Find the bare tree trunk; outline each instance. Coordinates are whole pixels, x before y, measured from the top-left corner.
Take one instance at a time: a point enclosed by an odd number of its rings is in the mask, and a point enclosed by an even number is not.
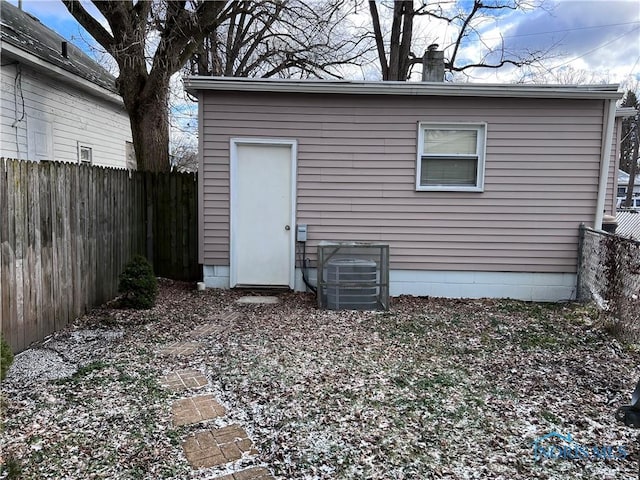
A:
[[[136,111],[130,111],[133,143],[137,154],[138,161],[142,160],[143,164],[137,164],[138,169],[146,171],[164,172],[170,170],[169,151],[168,112],[166,103],[162,104],[159,102],[149,102],[146,104],[140,104]]]
[[[170,170],[169,155],[168,93],[169,89],[169,79],[160,79],[151,89],[148,77],[146,83],[124,82],[120,87],[120,91],[130,118],[133,142],[136,153],[137,163],[137,169],[145,171],[164,172]]]
[[[413,22],[414,18],[413,1],[411,0],[401,2],[403,5],[402,17],[403,21],[401,41],[399,47],[399,76],[398,80],[407,81],[409,74],[411,49],[413,33]]]
[[[393,7],[393,16],[390,40],[389,63],[388,80],[400,80],[400,40],[403,17],[404,2],[394,2]]]
[[[632,206],[632,201],[635,184],[635,178],[637,170],[638,157],[639,153],[640,136],[638,130],[638,122],[636,118],[634,128],[634,144],[633,153],[631,158],[631,162],[629,170],[629,179],[625,201],[624,206],[628,208]]]
[[[392,26],[390,40],[389,61],[387,78],[382,78],[385,80],[406,81],[408,76],[409,68],[409,57],[412,38],[413,16],[414,16],[413,1],[396,1],[394,5]]]
[[[382,76],[383,81],[389,80],[389,71],[384,44],[384,39],[382,34],[379,16],[375,0],[369,0],[369,6],[372,20],[377,51],[381,68]]]
[[[61,0],[67,9],[74,17],[118,63],[120,73],[116,82],[130,120],[138,170],[157,171],[169,171],[169,144],[168,111],[169,79],[176,72],[191,58],[204,37],[215,30],[226,17],[226,12],[233,2],[213,1],[199,1],[195,2],[175,1],[153,2],[149,1],[93,0],[92,5],[109,23],[108,29],[86,9],[81,0]],[[147,40],[155,32],[154,42],[155,51],[150,55]]]

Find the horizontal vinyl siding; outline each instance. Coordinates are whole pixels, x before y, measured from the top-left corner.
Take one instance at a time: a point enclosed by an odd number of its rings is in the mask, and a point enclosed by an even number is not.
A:
[[[123,108],[99,98],[93,97],[83,91],[71,87],[59,81],[22,66],[22,91],[24,98],[25,119],[19,124],[19,128],[24,137],[24,143],[20,145],[21,158],[27,158],[26,129],[30,117],[50,122],[53,128],[53,156],[56,161],[78,162],[77,148],[78,142],[91,147],[94,165],[126,168],[126,142],[132,141],[129,119]],[[14,92],[15,67],[7,67],[8,72],[3,72],[2,87],[2,141],[2,155],[12,157],[17,155],[15,133],[14,127],[5,132],[7,121],[11,125],[15,111]],[[5,121],[5,115],[12,118]],[[23,110],[20,104],[17,110]],[[22,103],[18,94],[19,104]]]
[[[319,240],[381,241],[390,243],[392,269],[533,272],[575,272],[578,227],[581,222],[592,224],[595,212],[600,158],[604,102],[592,100],[551,100],[292,95],[225,92],[221,94],[205,92],[202,98],[203,117],[203,216],[202,261],[207,265],[229,265],[229,138],[236,137],[294,138],[298,143],[297,176],[297,222],[308,224],[308,255],[315,260],[315,248]],[[417,122],[487,122],[485,184],[484,193],[436,192],[415,192]]]
[[[0,68],[0,143],[1,149],[0,156],[24,159],[26,158],[27,146],[26,120],[18,122],[22,113],[19,91],[17,95],[18,103],[18,109],[16,112],[16,105],[14,93],[14,86],[16,71],[15,65],[8,65]]]

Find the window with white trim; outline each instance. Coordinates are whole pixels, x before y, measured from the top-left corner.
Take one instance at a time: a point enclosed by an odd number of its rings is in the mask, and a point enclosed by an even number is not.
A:
[[[82,144],[78,141],[78,163],[92,165],[92,149],[90,146]]]
[[[483,191],[486,135],[486,124],[440,124],[419,122],[418,143],[416,190],[423,191],[464,191],[479,192]]]

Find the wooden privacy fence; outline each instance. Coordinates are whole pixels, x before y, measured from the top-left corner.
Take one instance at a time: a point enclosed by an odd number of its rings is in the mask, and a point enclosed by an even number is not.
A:
[[[142,172],[135,174],[144,177],[147,220],[147,240],[146,257],[152,261],[156,275],[177,280],[197,280],[202,278],[198,258],[197,182],[195,174],[181,173],[158,173]]]
[[[199,272],[197,261],[197,199],[195,177],[188,174],[155,174],[55,162],[31,162],[8,160],[0,164],[0,307],[2,333],[15,351],[20,351],[66,325],[92,307],[114,298],[117,293],[118,276],[126,263],[137,253],[146,254],[151,260],[158,275],[179,279],[197,279]]]

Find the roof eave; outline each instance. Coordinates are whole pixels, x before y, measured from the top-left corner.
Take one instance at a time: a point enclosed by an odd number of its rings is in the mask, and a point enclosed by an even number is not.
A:
[[[14,58],[20,62],[38,70],[43,71],[58,79],[64,80],[78,87],[103,99],[120,106],[124,105],[122,98],[118,94],[111,91],[86,79],[67,71],[44,60],[35,55],[7,42],[3,41],[1,50],[3,56],[6,55],[11,58]]]
[[[385,95],[424,96],[495,97],[532,98],[577,99],[607,99],[616,100],[622,97],[622,92],[618,92],[618,85],[555,86],[537,86],[518,84],[460,84],[436,82],[367,82],[318,80],[316,81],[300,80],[245,79],[218,77],[186,77],[184,81],[185,89],[192,94],[202,90],[221,91],[328,94]]]
[[[635,116],[638,112],[638,110],[632,107],[620,107],[616,109],[616,117],[623,117],[623,118]]]

